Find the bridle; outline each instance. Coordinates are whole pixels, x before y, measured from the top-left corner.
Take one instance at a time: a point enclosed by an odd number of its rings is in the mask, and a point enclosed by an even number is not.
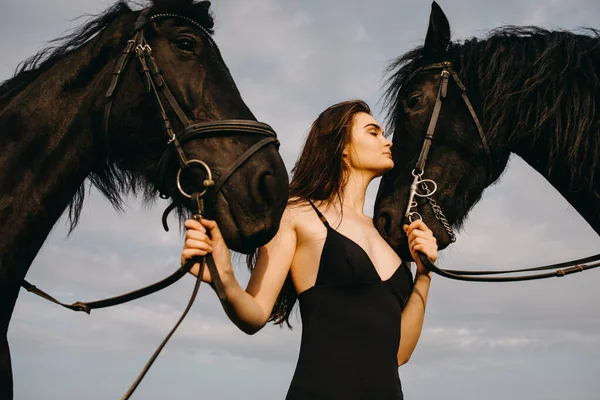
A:
[[[490,149],[481,124],[467,94],[467,90],[449,60],[419,68],[409,75],[406,84],[421,73],[433,70],[441,70],[439,86],[436,100],[418,159],[412,172],[413,180],[410,189],[408,202],[404,217],[409,223],[422,218],[418,211],[418,203],[414,197],[426,198],[430,204],[435,217],[442,225],[449,236],[451,244],[456,240],[456,236],[441,209],[432,197],[437,190],[437,183],[430,179],[423,179],[426,163],[443,103],[447,96],[450,77],[453,79],[460,91],[463,100],[477,129],[488,163],[488,185],[493,179],[493,163]],[[489,282],[502,282],[534,280],[552,277],[560,277],[600,266],[600,254],[567,262],[531,268],[500,271],[495,270],[485,271],[446,270],[438,267],[429,260],[427,256],[419,252],[418,254],[421,261],[429,270],[450,279],[466,281]],[[489,275],[520,274],[525,272],[538,272],[534,274],[502,277],[493,277]],[[551,272],[540,272],[538,271],[555,270]],[[419,187],[425,192],[419,193]],[[433,189],[429,188],[428,183],[432,185]]]
[[[204,181],[205,190],[201,192],[201,196],[205,194],[208,187],[215,185],[213,193],[218,194],[223,185],[236,170],[253,155],[262,148],[270,144],[279,145],[276,134],[270,126],[262,122],[238,119],[191,123],[185,114],[166,83],[159,68],[152,55],[152,50],[144,36],[144,28],[148,23],[161,19],[181,19],[199,28],[221,58],[219,47],[207,30],[194,20],[175,14],[156,14],[148,17],[149,9],[144,9],[140,14],[135,24],[133,38],[129,40],[119,59],[110,84],[105,96],[107,100],[104,115],[104,135],[108,135],[110,114],[114,98],[121,76],[134,53],[145,78],[146,91],[153,93],[157,103],[169,147],[165,151],[161,159],[165,157],[172,147],[175,151],[179,165],[176,182],[179,193],[190,200],[191,195],[185,192],[181,185],[180,178],[183,170],[197,165],[209,171],[207,164],[200,160],[187,158],[182,146],[191,140],[208,135],[217,135],[229,132],[245,132],[265,137],[244,152],[228,169],[224,171],[216,183],[211,178]],[[164,97],[184,129],[181,133],[176,134],[168,116],[161,95]],[[166,214],[173,209],[172,205],[167,209]],[[163,193],[162,197],[169,197]],[[167,218],[164,214],[163,221]]]
[[[427,159],[437,125],[443,102],[447,96],[449,80],[451,76],[460,89],[462,98],[469,111],[478,131],[482,145],[487,157],[488,163],[488,178],[491,183],[492,176],[492,160],[490,150],[480,122],[474,109],[466,93],[466,88],[454,70],[451,62],[445,61],[446,62],[436,63],[416,69],[407,79],[407,83],[419,75],[428,71],[441,69],[440,81],[435,104],[433,109],[432,114],[420,153],[415,167],[412,172],[413,177],[413,181],[410,187],[409,199],[405,213],[406,218],[410,223],[417,219],[422,219],[417,209],[418,204],[414,197],[426,198],[429,202],[436,218],[442,224],[450,238],[451,243],[457,239],[451,227],[441,209],[432,197],[437,190],[437,184],[432,179],[422,179],[425,169]],[[419,186],[426,192],[423,193],[418,192]],[[433,189],[428,188],[428,183],[433,185]],[[415,211],[411,211],[414,207]]]
[[[176,177],[176,186],[181,196],[189,200],[194,219],[200,220],[204,213],[204,196],[209,190],[215,197],[232,174],[263,147],[272,144],[279,147],[276,132],[268,125],[259,121],[233,119],[193,123],[189,120],[167,85],[152,55],[152,49],[145,40],[144,29],[148,23],[161,19],[179,19],[184,20],[200,29],[220,57],[220,51],[209,32],[196,21],[177,14],[156,14],[149,17],[149,9],[143,9],[136,21],[132,39],[128,41],[118,60],[105,96],[107,101],[105,106],[103,127],[105,137],[108,137],[110,115],[114,99],[121,77],[133,55],[137,58],[144,80],[147,92],[153,92],[167,139],[167,146],[160,160],[167,157],[172,150],[176,153],[179,167]],[[22,287],[31,292],[54,303],[74,311],[82,311],[89,314],[92,309],[110,307],[143,297],[167,287],[179,280],[189,272],[197,262],[201,265],[192,295],[181,317],[152,356],[128,391],[122,399],[129,399],[151,366],[192,306],[198,291],[205,266],[209,269],[213,286],[222,302],[227,297],[212,255],[191,258],[176,271],[165,279],[143,288],[118,296],[91,302],[77,302],[70,304],[61,302],[23,279]],[[220,176],[215,183],[213,174],[208,164],[200,159],[188,159],[183,149],[185,143],[198,138],[225,134],[230,132],[256,134],[264,137],[238,157]],[[206,177],[199,192],[187,193],[181,183],[181,177],[184,170],[198,166],[205,170]],[[163,97],[177,117],[184,129],[176,135],[168,116]],[[162,218],[164,229],[169,230],[166,221],[168,215],[176,206],[174,201],[165,211]],[[161,197],[169,198],[165,193],[161,193]]]

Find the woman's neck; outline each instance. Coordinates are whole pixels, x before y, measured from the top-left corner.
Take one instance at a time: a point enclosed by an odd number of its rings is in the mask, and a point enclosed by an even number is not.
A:
[[[343,206],[346,211],[352,211],[360,216],[364,216],[364,208],[367,188],[374,177],[364,171],[353,170],[351,171],[346,184],[343,190],[342,196]]]

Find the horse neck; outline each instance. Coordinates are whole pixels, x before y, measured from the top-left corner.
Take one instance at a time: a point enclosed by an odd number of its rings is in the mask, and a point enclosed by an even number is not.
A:
[[[545,178],[578,212],[596,232],[600,235],[600,195],[598,191],[598,176],[592,181],[596,168],[592,166],[585,166],[577,169],[576,173],[572,175],[572,169],[577,166],[570,166],[564,155],[557,155],[553,161],[549,160],[550,146],[546,143],[539,141],[529,141],[528,146],[521,146],[513,152],[518,155]]]
[[[0,292],[7,281],[20,282],[53,226],[67,207],[94,166],[103,162],[104,149],[99,144],[98,132],[102,124],[104,95],[114,63],[106,63],[111,58],[115,58],[118,50],[107,51],[102,41],[121,39],[105,32],[57,62],[6,102],[0,110],[0,148],[5,149],[0,154],[0,180],[3,192],[0,201]]]
[[[506,154],[515,153],[547,179],[584,218],[596,232],[600,234],[600,195],[597,189],[600,184],[600,175],[595,174],[600,161],[600,119],[594,110],[600,109],[600,94],[594,81],[600,79],[600,39],[587,36],[565,35],[565,44],[556,39],[546,47],[532,44],[533,38],[528,37],[519,39],[524,48],[531,52],[526,59],[538,61],[535,66],[521,57],[507,58],[506,65],[496,59],[488,64],[484,78],[480,77],[477,91],[483,102],[482,109],[486,130],[492,146],[503,150]],[[581,54],[573,53],[558,57],[565,48],[582,48]],[[595,42],[595,50],[590,49],[590,42]],[[542,52],[551,53],[545,56]]]

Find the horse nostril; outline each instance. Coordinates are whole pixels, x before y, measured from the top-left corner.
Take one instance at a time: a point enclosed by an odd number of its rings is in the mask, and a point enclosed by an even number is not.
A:
[[[266,171],[261,174],[260,173],[256,182],[256,193],[259,198],[264,202],[268,208],[274,200],[277,193],[277,180],[275,176],[270,171]]]
[[[391,214],[384,210],[379,212],[376,218],[376,227],[379,231],[385,238],[389,238],[390,231],[392,224],[393,219]]]

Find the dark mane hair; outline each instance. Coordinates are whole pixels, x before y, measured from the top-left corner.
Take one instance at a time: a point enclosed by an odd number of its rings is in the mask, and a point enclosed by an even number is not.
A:
[[[570,183],[592,188],[595,176],[582,177],[581,170],[597,164],[600,156],[600,138],[596,137],[592,128],[597,115],[596,107],[600,98],[600,73],[597,69],[600,64],[600,31],[589,28],[577,33],[565,31],[552,31],[535,27],[506,26],[492,31],[486,38],[451,43],[444,58],[451,61],[467,88],[483,124],[484,130],[489,142],[516,144],[527,135],[535,141],[545,134],[551,135],[547,171],[560,167],[556,161],[563,158],[570,167]],[[401,95],[410,74],[422,65],[443,60],[426,59],[423,47],[417,47],[389,64],[384,103],[387,110],[386,122],[391,133],[400,127],[402,111]],[[585,148],[592,145],[594,150]]]
[[[120,1],[101,14],[96,16],[66,36],[49,41],[48,46],[42,49],[35,54],[18,65],[14,77],[3,82],[0,88],[0,103],[4,102],[15,96],[27,85],[39,77],[41,74],[49,69],[65,56],[77,50],[83,45],[103,31],[109,25],[119,17],[124,14],[131,11],[125,1]]]
[[[105,31],[107,27],[121,17],[133,11],[127,0],[121,0],[100,14],[90,16],[89,20],[65,36],[49,41],[47,46],[28,59],[19,64],[13,77],[0,84],[0,106],[8,102],[42,74],[50,69],[60,60],[78,50],[88,43],[100,37]],[[142,192],[148,200],[156,195],[156,189],[144,184],[135,176],[129,172],[121,171],[108,162],[91,172],[88,179],[111,203],[116,209],[122,209],[122,194],[130,191],[134,193]],[[182,15],[192,19],[197,22],[212,35],[215,20],[207,7],[195,7],[196,3],[192,0],[155,0],[142,6],[151,7],[151,14],[166,13],[173,13]],[[70,231],[74,229],[78,222],[83,205],[86,186],[84,182],[76,193],[69,205],[69,211]]]
[[[8,100],[20,92],[22,88],[39,77],[44,72],[51,68],[59,60],[78,49],[102,32],[113,22],[122,15],[132,11],[126,0],[121,0],[102,13],[91,17],[91,19],[68,35],[49,41],[47,46],[18,65],[13,78],[7,80],[0,85],[0,104]],[[214,26],[214,16],[206,10],[198,10],[198,7],[192,7],[194,3],[190,0],[156,0],[147,6],[152,8],[152,13],[174,12],[179,13],[194,20],[212,34]]]

